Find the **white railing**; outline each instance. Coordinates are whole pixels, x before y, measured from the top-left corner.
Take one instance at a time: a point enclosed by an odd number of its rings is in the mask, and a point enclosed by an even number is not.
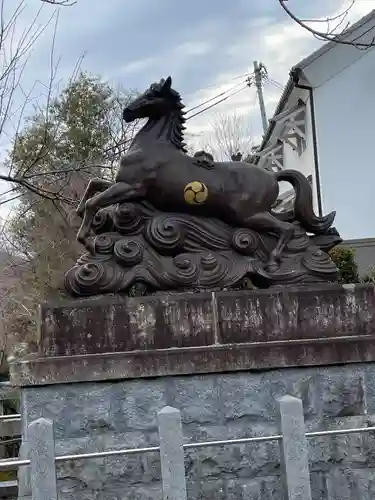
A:
[[[12,386],[7,382],[0,382],[0,453],[3,458],[7,452],[17,453],[17,449],[13,446],[21,443],[21,419],[19,414],[3,415],[7,401],[12,400],[19,400],[20,392],[18,388]],[[9,473],[7,474],[2,473],[0,479],[0,498],[16,498],[18,490],[17,479],[13,471],[9,471]]]
[[[311,491],[308,458],[308,447],[307,440],[322,436],[333,436],[343,434],[374,432],[375,426],[369,427],[305,432],[302,401],[291,396],[285,396],[278,400],[279,426],[279,434],[274,435],[212,441],[185,443],[182,430],[181,414],[179,410],[171,407],[166,407],[158,412],[159,446],[140,448],[127,448],[116,450],[56,456],[53,423],[50,419],[41,418],[31,423],[28,428],[29,459],[21,459],[0,460],[0,470],[13,469],[25,466],[30,466],[31,487],[33,500],[57,500],[56,464],[73,460],[80,460],[148,453],[160,453],[163,499],[186,500],[186,481],[184,463],[184,450],[208,447],[217,447],[273,441],[279,441],[282,473],[285,477],[286,499],[291,500],[311,500]]]

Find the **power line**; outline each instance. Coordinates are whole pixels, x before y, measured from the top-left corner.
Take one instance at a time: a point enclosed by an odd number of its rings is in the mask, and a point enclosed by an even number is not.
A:
[[[186,95],[184,92],[185,97],[207,89],[209,88],[216,87],[219,85],[216,81],[216,83],[213,83],[204,87],[202,87],[191,92],[186,93]],[[236,76],[231,78],[229,81],[230,82],[240,79],[248,77],[252,75],[254,73],[250,72],[248,72],[241,75]]]
[[[199,108],[220,97],[221,97],[231,91],[234,90],[244,83],[243,81],[238,84],[218,94],[195,106],[189,109],[186,113],[189,113],[194,110]]]
[[[283,86],[278,82],[277,81],[272,79],[268,77],[266,79],[267,82],[276,87],[280,90],[283,90]]]
[[[187,120],[188,120],[195,117],[204,112],[210,109],[224,101],[242,91],[246,89],[247,89],[248,85],[245,85],[245,86],[240,89],[239,89],[231,94],[224,97],[218,101],[188,117],[187,116]]]

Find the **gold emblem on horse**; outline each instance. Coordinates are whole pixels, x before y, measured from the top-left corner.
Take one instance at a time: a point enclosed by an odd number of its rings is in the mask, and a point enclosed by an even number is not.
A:
[[[185,186],[184,191],[184,198],[186,202],[192,205],[196,205],[201,204],[205,202],[208,196],[208,188],[203,182],[199,181],[192,181]]]

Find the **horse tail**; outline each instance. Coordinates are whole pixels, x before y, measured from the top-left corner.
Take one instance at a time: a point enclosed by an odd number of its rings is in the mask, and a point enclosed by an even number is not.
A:
[[[295,190],[294,217],[304,227],[306,231],[316,234],[325,232],[330,228],[334,221],[336,213],[333,211],[325,216],[319,217],[314,213],[313,204],[313,195],[311,185],[305,176],[301,173],[295,170],[286,170],[275,173],[278,182],[283,181],[289,182]],[[292,214],[288,213],[288,218]]]

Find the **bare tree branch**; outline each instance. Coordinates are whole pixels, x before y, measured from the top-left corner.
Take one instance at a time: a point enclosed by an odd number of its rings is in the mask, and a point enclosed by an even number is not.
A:
[[[341,13],[332,17],[327,17],[324,19],[302,19],[292,12],[292,10],[285,4],[290,0],[278,0],[280,5],[290,18],[303,28],[312,34],[316,38],[321,41],[335,42],[335,43],[352,46],[362,50],[375,46],[375,37],[373,37],[371,41],[367,43],[354,41],[345,40],[346,31],[351,23],[345,21],[350,11],[355,4],[355,0],[352,0],[351,4]],[[325,23],[327,24],[327,30],[324,32],[314,28],[306,23]],[[333,21],[337,21],[333,28],[330,26]],[[342,31],[338,32],[339,28]]]
[[[18,114],[16,129],[12,136],[13,143],[17,143],[19,132],[23,119],[24,112],[30,101],[31,90],[28,94],[23,91],[21,82],[28,60],[28,53],[55,16],[55,22],[50,61],[50,79],[48,87],[46,114],[46,131],[48,127],[48,113],[52,90],[56,74],[57,65],[53,64],[55,40],[57,28],[58,16],[54,12],[45,25],[39,27],[38,21],[41,8],[24,31],[16,37],[16,29],[19,18],[25,7],[23,0],[16,5],[13,12],[5,19],[5,0],[0,0],[0,138],[9,136],[7,128],[12,127],[12,118]],[[56,193],[42,186],[32,185],[29,180],[25,178],[25,174],[32,165],[26,167],[13,173],[13,163],[12,158],[1,166],[0,170],[8,169],[7,175],[1,174],[0,179],[13,185],[10,191],[17,187],[22,187],[42,196],[51,199],[55,199]],[[13,106],[17,89],[24,95],[25,99],[22,105],[15,111]],[[41,149],[35,158],[34,162],[38,162],[40,158],[46,153],[46,144],[42,144]],[[6,199],[7,202],[12,201],[23,195],[22,194]],[[6,203],[2,200],[1,204]]]
[[[42,2],[50,4],[57,6],[72,6],[76,4],[77,2],[77,0],[41,0]]]
[[[50,111],[55,102],[53,91],[56,86],[56,75],[59,61],[55,62],[55,46],[58,18],[57,10],[53,13],[46,25],[38,28],[37,21],[39,12],[30,25],[23,33],[15,45],[14,40],[16,24],[24,8],[24,0],[20,0],[13,13],[5,20],[4,13],[4,4],[6,0],[0,0],[0,57],[0,83],[0,138],[7,138],[12,144],[6,163],[0,165],[0,180],[12,186],[4,193],[0,193],[0,205],[13,201],[26,199],[27,192],[53,202],[58,201],[73,205],[77,201],[75,196],[71,199],[71,194],[76,191],[66,189],[74,176],[75,183],[82,184],[84,178],[87,183],[87,175],[94,167],[90,164],[101,161],[100,170],[106,177],[113,178],[115,163],[128,147],[136,131],[137,124],[126,124],[121,120],[122,108],[126,104],[125,100],[131,98],[132,94],[118,92],[112,96],[113,101],[107,110],[107,115],[103,118],[110,135],[108,143],[100,152],[98,157],[90,156],[90,144],[95,140],[90,129],[85,130],[87,145],[86,164],[71,159],[69,166],[53,145],[61,144],[61,137],[64,133],[56,116],[50,117]],[[20,82],[28,61],[28,53],[55,16],[55,22],[50,55],[50,77],[42,100],[36,101],[34,109],[39,116],[38,128],[40,135],[30,153],[19,155],[27,138],[23,135],[24,114],[31,102],[35,86],[27,93]],[[68,84],[72,85],[78,76],[83,55],[75,67],[74,73]],[[14,95],[17,90],[24,96],[24,102],[20,105],[14,106]],[[73,2],[48,0],[47,2],[56,5],[69,5]],[[12,134],[8,128],[15,129]]]
[[[207,148],[215,157],[219,156],[223,160],[231,160],[239,155],[246,157],[251,154],[252,141],[251,124],[245,117],[239,116],[234,113],[229,116],[218,114],[212,124],[212,130],[211,139],[206,142],[206,144],[202,144],[202,148]]]
[[[0,175],[0,180],[7,182],[12,183],[25,188],[35,194],[41,197],[52,201],[58,199],[67,203],[73,203],[73,200],[65,197],[60,194],[60,188],[58,191],[54,191],[46,189],[40,186],[35,186],[29,182],[26,177],[17,177],[2,175]],[[22,196],[22,193],[11,199],[6,200],[6,202],[13,200]]]
[[[51,152],[51,146],[54,140],[57,140],[58,126],[52,124],[50,116],[50,108],[54,101],[53,91],[56,87],[56,77],[59,61],[55,62],[55,46],[59,12],[55,10],[45,24],[39,26],[39,16],[42,6],[38,11],[34,18],[24,31],[16,35],[16,28],[19,18],[25,7],[24,0],[20,0],[6,19],[4,7],[6,0],[0,0],[0,139],[5,138],[11,143],[10,152],[5,163],[0,164],[0,180],[11,184],[11,188],[4,193],[0,193],[1,200],[0,205],[23,198],[27,192],[51,201],[56,200],[70,204],[76,202],[63,193],[65,187],[52,182],[52,176],[47,172],[44,180],[38,166],[45,161]],[[33,46],[53,20],[55,18],[51,47],[49,65],[50,73],[48,83],[36,82],[28,93],[24,91],[21,82],[29,57],[29,53]],[[38,112],[40,123],[40,129],[43,133],[32,154],[25,156],[27,162],[16,160],[17,148],[21,138],[25,112],[33,99],[37,99],[33,109]],[[45,89],[42,96],[31,98],[37,83],[42,84]],[[76,66],[73,75],[70,80],[71,85],[77,76],[82,61],[81,57]],[[15,108],[14,102],[19,100],[20,94],[24,97],[23,103]],[[5,196],[14,191],[19,192],[13,197]],[[59,4],[68,5],[67,1]],[[16,124],[12,122],[16,117]]]

